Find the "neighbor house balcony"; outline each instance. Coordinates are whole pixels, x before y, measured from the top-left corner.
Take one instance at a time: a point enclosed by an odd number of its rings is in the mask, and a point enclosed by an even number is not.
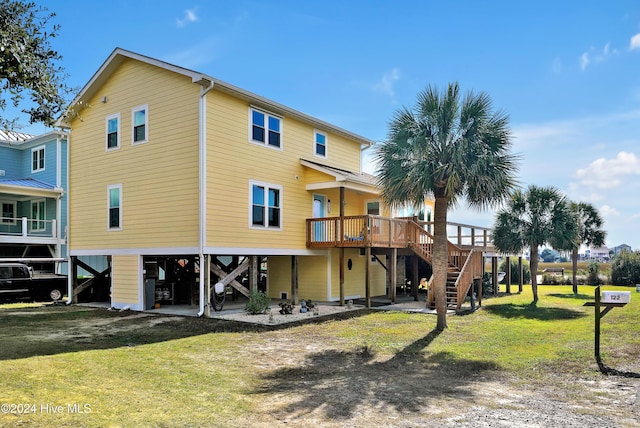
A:
[[[57,220],[47,220],[35,219],[24,217],[18,218],[2,217],[0,220],[0,243],[19,244],[59,244],[61,239],[58,235],[58,225]]]

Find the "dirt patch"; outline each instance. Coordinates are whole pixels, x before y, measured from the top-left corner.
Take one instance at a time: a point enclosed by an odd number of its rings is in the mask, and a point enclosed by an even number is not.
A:
[[[640,427],[640,380],[594,375],[587,379],[576,377],[570,373],[554,373],[529,381],[521,376],[506,373],[490,361],[455,358],[448,354],[423,352],[438,333],[430,333],[396,353],[379,353],[366,346],[351,348],[340,338],[328,332],[328,321],[335,317],[353,317],[370,311],[357,308],[353,311],[330,305],[320,308],[320,314],[298,313],[274,316],[274,322],[270,322],[269,315],[227,314],[217,319],[202,319],[141,313],[71,308],[4,312],[5,319],[15,319],[15,349],[4,354],[5,359],[51,354],[76,350],[129,346],[217,332],[242,332],[241,342],[230,343],[238,360],[244,362],[259,379],[258,387],[245,392],[253,396],[251,413],[239,416],[232,424],[239,427],[303,426],[340,427],[413,427],[431,425],[455,427]],[[29,316],[33,316],[33,325],[26,327]],[[11,334],[4,334],[5,340],[12,340]]]

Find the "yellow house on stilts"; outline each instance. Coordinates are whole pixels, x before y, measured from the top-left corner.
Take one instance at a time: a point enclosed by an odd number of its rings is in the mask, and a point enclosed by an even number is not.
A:
[[[110,267],[103,273],[110,285],[109,306],[142,311],[153,309],[157,303],[183,305],[194,315],[209,315],[212,283],[221,282],[244,296],[257,289],[276,299],[344,302],[361,298],[369,306],[373,296],[386,296],[393,301],[410,271],[413,285],[418,283],[419,271],[430,264],[432,238],[427,224],[411,217],[393,218],[381,202],[374,177],[362,171],[362,152],[374,141],[201,73],[118,48],[113,52],[76,97],[60,125],[69,130],[68,154],[69,176],[69,238],[70,272],[85,266],[80,256],[106,256]],[[451,290],[448,302],[458,307],[475,281],[482,276],[482,252],[476,247],[488,245],[487,231],[472,232],[471,245],[450,245]],[[68,294],[77,300],[88,285],[73,274]],[[433,209],[427,202],[425,212]]]

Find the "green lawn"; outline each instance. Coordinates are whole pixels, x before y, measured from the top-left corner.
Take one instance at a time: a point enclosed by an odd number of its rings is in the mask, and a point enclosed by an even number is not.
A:
[[[418,415],[425,404],[459,398],[451,392],[471,394],[466,388],[470,383],[501,379],[514,386],[566,388],[582,400],[590,400],[589,392],[573,385],[576,379],[586,382],[602,379],[593,356],[594,307],[583,307],[584,302],[593,300],[593,287],[581,286],[577,298],[571,292],[571,286],[541,286],[538,307],[529,306],[532,299],[528,286],[523,293],[483,300],[483,308],[475,313],[448,317],[449,328],[440,334],[435,331],[435,316],[396,312],[364,311],[351,318],[275,329],[211,320],[160,317],[65,306],[0,306],[0,371],[3,375],[0,404],[10,403],[27,415],[0,413],[0,426],[250,426],[266,420],[265,427],[295,412],[329,420],[349,421],[361,406],[391,409],[402,414]],[[640,372],[640,295],[630,288],[602,287],[633,292],[630,305],[613,309],[602,321],[602,357],[606,365],[624,371]]]

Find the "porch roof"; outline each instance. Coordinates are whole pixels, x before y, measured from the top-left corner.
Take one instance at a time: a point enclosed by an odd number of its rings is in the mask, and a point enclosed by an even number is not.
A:
[[[359,173],[335,167],[304,159],[300,159],[301,165],[307,167],[334,177],[336,181],[331,181],[312,183],[306,185],[306,190],[317,190],[343,187],[347,189],[374,194],[379,194],[379,190],[376,184],[376,177],[367,173]]]
[[[22,179],[0,179],[0,193],[29,196],[59,197],[64,193],[63,189],[55,186],[55,185],[31,178],[26,178]]]

